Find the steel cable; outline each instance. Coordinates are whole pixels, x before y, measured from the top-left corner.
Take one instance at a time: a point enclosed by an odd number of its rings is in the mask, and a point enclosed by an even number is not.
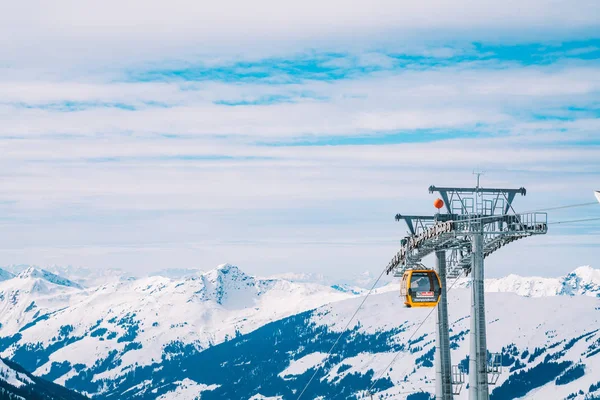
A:
[[[299,400],[305,392],[325,362],[329,357],[336,346],[339,342],[354,319],[378,283],[385,272],[387,267],[382,270],[382,271],[365,296],[359,306],[351,317],[346,324],[344,328],[338,336],[336,340],[329,350],[323,361],[321,361],[313,374],[310,379],[305,386],[300,394],[296,399]]]
[[[400,354],[405,354],[405,356],[409,353],[403,353],[399,350],[389,364],[386,366],[375,380],[369,389],[369,393],[371,393],[376,384],[394,363]],[[413,337],[417,334],[419,330],[429,318],[432,314],[437,308],[437,306],[431,309],[431,310],[418,326],[417,328],[407,340],[408,341],[412,340]],[[462,276],[462,271],[461,274],[457,277],[447,291],[450,292],[455,285]],[[407,370],[401,374],[402,376]]]

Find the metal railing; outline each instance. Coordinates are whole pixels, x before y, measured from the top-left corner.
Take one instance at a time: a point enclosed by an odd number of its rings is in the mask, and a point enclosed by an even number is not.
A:
[[[489,255],[512,241],[534,235],[548,233],[547,213],[532,212],[530,213],[497,215],[491,216],[474,216],[466,218],[457,217],[457,219],[451,220],[452,230],[441,234],[437,234],[419,241],[415,248],[407,244],[415,235],[402,239],[403,249],[395,255],[388,265],[387,272],[394,270],[394,276],[401,276],[404,271],[421,262],[424,257],[440,249],[447,250],[462,248],[466,250],[466,255],[448,271],[450,277],[455,276],[463,270],[469,271],[471,262],[470,257],[469,237],[473,234],[483,230],[486,240],[484,251],[485,258]]]

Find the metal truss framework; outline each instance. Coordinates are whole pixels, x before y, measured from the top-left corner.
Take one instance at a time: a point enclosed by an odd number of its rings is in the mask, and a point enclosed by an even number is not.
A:
[[[427,256],[439,250],[451,251],[447,266],[447,278],[457,277],[462,272],[468,275],[471,271],[473,240],[473,234],[482,231],[484,236],[484,258],[506,245],[521,238],[547,233],[547,213],[515,213],[512,203],[517,193],[525,195],[525,189],[451,188],[437,188],[432,185],[429,189],[430,193],[439,192],[444,201],[448,213],[429,216],[396,214],[395,219],[406,222],[410,234],[401,240],[401,249],[388,264],[386,274],[393,272],[395,277],[402,276],[405,270],[411,269]],[[468,193],[474,197],[464,196]]]
[[[526,195],[526,189],[482,188],[478,186],[474,188],[429,187],[430,194],[437,192],[444,201],[446,212],[430,216],[396,214],[396,221],[406,221],[409,235],[401,240],[401,248],[387,266],[386,273],[401,277],[405,271],[420,265],[422,259],[436,252],[438,273],[443,276],[444,280],[458,277],[463,274],[472,276],[471,327],[470,335],[471,341],[469,376],[469,400],[487,400],[490,368],[486,344],[484,292],[484,258],[511,242],[528,237],[547,233],[547,213],[516,213],[512,205],[517,194]],[[445,376],[451,372],[450,352],[448,335],[437,331],[437,356],[436,373],[440,382],[436,384],[436,399],[451,400],[458,384],[463,384]],[[442,291],[440,302],[444,307],[438,307],[437,329],[447,329],[448,323],[446,291]],[[499,372],[492,368],[495,375]]]

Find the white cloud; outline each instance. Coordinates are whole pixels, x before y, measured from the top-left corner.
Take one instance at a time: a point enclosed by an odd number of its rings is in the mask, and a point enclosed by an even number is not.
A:
[[[0,108],[2,127],[1,136],[57,134],[87,135],[133,133],[143,135],[162,133],[192,135],[233,135],[260,138],[288,138],[304,135],[351,135],[403,130],[447,128],[471,129],[476,125],[493,125],[508,130],[517,123],[540,126],[544,123],[527,121],[528,114],[553,112],[567,105],[584,105],[597,103],[600,91],[600,80],[597,66],[593,62],[589,64],[540,67],[512,67],[501,69],[450,67],[424,71],[402,71],[333,82],[308,81],[301,84],[278,85],[259,83],[221,83],[217,82],[183,83],[90,83],[41,81],[1,83],[0,88],[4,94]],[[253,105],[233,107],[213,103],[217,101],[256,101],[266,96],[283,96],[295,102],[270,105]],[[81,102],[80,110],[68,112],[60,109],[64,103]],[[135,111],[117,108],[121,104],[136,107]],[[514,113],[521,114],[518,122]]]
[[[549,40],[577,37],[597,24],[598,2],[590,1],[479,2],[349,2],[222,2],[209,5],[186,1],[167,3],[110,1],[96,4],[76,2],[13,2],[0,18],[0,231],[5,240],[0,248],[0,264],[14,262],[106,265],[163,268],[176,265],[209,267],[228,260],[262,273],[290,270],[377,270],[388,261],[405,229],[392,219],[396,212],[431,212],[430,184],[473,185],[472,169],[485,168],[484,185],[526,186],[530,193],[518,203],[519,210],[585,201],[600,172],[597,107],[600,91],[599,64],[594,60],[562,61],[540,67],[491,60],[443,63],[474,49],[447,43],[488,37],[501,41],[524,42],[536,36]],[[235,60],[259,60],[267,55],[288,59],[292,53],[300,60],[319,60],[349,77],[338,80],[292,79],[281,71],[262,81],[131,82],[128,74],[164,68],[231,66]],[[342,141],[400,132],[407,135],[431,134],[429,142],[351,146],[260,146],[255,142]],[[440,65],[397,67],[399,61],[390,56],[396,50],[439,59]],[[508,263],[507,272],[518,262],[531,266],[539,249],[522,248],[516,257],[494,258]],[[564,272],[574,267],[572,254],[562,258],[553,247],[548,270]],[[258,102],[278,97],[287,100],[279,104],[230,107],[217,102]],[[577,264],[584,264],[599,250],[578,253]],[[327,49],[351,52],[338,58],[322,56]],[[480,137],[460,139],[476,132]],[[253,70],[269,70],[259,64]],[[362,69],[382,70],[367,74]]]
[[[383,0],[369,1],[343,1],[339,0],[290,2],[263,0],[249,2],[234,0],[206,3],[184,0],[170,2],[131,0],[125,2],[113,0],[96,3],[85,3],[69,0],[46,2],[40,0],[16,2],[6,5],[0,18],[0,53],[5,61],[24,63],[34,66],[41,57],[48,63],[57,62],[65,64],[102,62],[106,66],[111,59],[118,63],[126,59],[157,59],[156,55],[173,56],[244,51],[250,54],[273,54],[301,41],[310,47],[356,46],[373,39],[390,43],[411,43],[426,39],[444,40],[449,36],[470,36],[472,40],[507,38],[518,41],[528,37],[561,38],[596,29],[600,5],[595,0],[533,0],[526,3],[514,0],[502,2],[486,1],[481,2],[438,0],[428,2]]]

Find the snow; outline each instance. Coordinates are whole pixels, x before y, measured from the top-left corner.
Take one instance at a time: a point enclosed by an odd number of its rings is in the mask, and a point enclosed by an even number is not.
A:
[[[72,326],[71,336],[83,337],[51,353],[48,362],[34,371],[38,375],[49,373],[52,362],[91,365],[107,356],[110,350],[122,352],[129,342],[117,342],[127,331],[127,324],[118,321],[131,318],[139,327],[133,340],[142,348],[126,352],[116,364],[93,379],[117,379],[133,365],[148,365],[165,357],[165,346],[176,341],[202,349],[256,329],[269,322],[316,308],[312,321],[339,333],[363,298],[350,290],[340,290],[325,284],[276,278],[260,278],[246,274],[234,265],[224,264],[212,270],[183,278],[152,276],[131,280],[113,280],[98,286],[87,288],[67,283],[74,281],[26,267],[18,275],[0,282],[0,321],[3,335],[9,336],[21,330],[22,337],[16,345],[41,344],[46,348],[65,326]],[[561,278],[524,277],[516,275],[486,280],[486,299],[488,327],[488,348],[498,352],[509,340],[521,349],[543,346],[596,329],[599,324],[600,271],[586,265]],[[385,331],[402,325],[407,329],[393,338],[400,343],[406,342],[430,309],[404,309],[396,281],[375,290],[349,328],[371,333]],[[469,330],[469,281],[462,279],[449,293],[451,327],[454,333]],[[390,390],[416,390],[431,384],[432,371],[418,370],[407,383],[401,381],[422,353],[402,355],[390,376],[398,387]],[[376,376],[392,358],[392,354],[363,353],[340,362],[347,366],[339,375],[375,370]],[[291,362],[278,376],[284,378],[299,375],[323,362],[324,353],[312,353]],[[174,392],[183,399],[210,389],[197,382],[183,380]],[[590,386],[589,376],[600,376],[600,356],[586,360],[586,376],[575,383]],[[431,346],[434,342],[434,318],[430,318],[419,332]],[[451,354],[456,364],[468,354],[468,346],[462,345]],[[583,351],[577,344],[567,354],[566,359],[576,361]],[[532,398],[552,398],[552,394],[542,387]],[[72,370],[55,381],[62,384],[74,374]],[[10,347],[0,355],[10,358],[15,348]],[[107,334],[91,336],[98,329],[105,329]],[[567,385],[556,390],[572,390],[575,385]],[[337,373],[333,372],[326,378],[332,381]],[[112,339],[106,338],[110,332],[115,335]]]
[[[173,383],[178,386],[176,390],[172,391],[157,398],[157,400],[171,400],[175,399],[180,400],[194,400],[200,398],[200,394],[204,391],[210,391],[214,390],[220,386],[216,385],[210,385],[200,384],[190,379],[184,379],[184,380]]]
[[[28,377],[14,370],[7,365],[0,358],[0,379],[13,386],[19,388],[26,385],[31,385],[35,383]]]
[[[8,280],[0,282],[0,323],[4,331],[17,331],[33,321],[36,315],[40,316],[52,313],[69,306],[72,301],[76,302],[80,297],[85,297],[87,293],[76,287],[59,285],[39,277],[38,274],[33,273],[17,276]]]
[[[152,272],[149,276],[158,276],[167,277],[173,279],[179,279],[193,277],[197,277],[201,275],[203,271],[199,269],[187,268],[167,268],[169,269],[164,269]]]
[[[369,271],[367,271],[342,278],[339,277],[335,278],[318,273],[290,273],[292,272],[277,274],[270,277],[276,279],[281,279],[293,282],[312,283],[317,283],[323,285],[342,288],[342,289],[359,293],[364,293],[371,288],[377,277],[372,275]],[[388,283],[391,277],[383,276],[378,283],[378,286],[382,286]]]
[[[17,278],[22,279],[38,278],[45,281],[58,285],[69,287],[83,288],[80,285],[65,278],[59,276],[43,269],[38,269],[33,267],[29,267],[18,275]]]
[[[530,277],[532,278],[523,277],[516,275],[510,275],[504,278],[491,280],[486,280],[485,290],[488,292],[504,292],[515,293],[521,296],[538,297],[553,296],[559,293],[561,285],[559,279],[552,278]]]
[[[300,375],[304,373],[308,370],[316,367],[320,365],[323,360],[327,357],[326,353],[316,352],[307,355],[297,360],[291,361],[287,368],[278,375],[283,378],[287,376],[294,375]]]
[[[281,279],[286,280],[291,282],[312,283],[317,283],[325,285],[328,285],[329,279],[322,274],[312,273],[303,273],[287,272],[273,275],[267,278],[276,279]]]
[[[12,273],[1,268],[0,269],[0,281],[4,281],[10,279],[11,279],[15,276]]]
[[[583,266],[573,270],[573,274],[579,277],[582,281],[597,285],[600,285],[600,270],[592,268],[591,266]]]
[[[20,332],[22,337],[16,345],[35,344],[39,343],[47,347],[54,337],[59,337],[61,329],[66,326],[72,326],[71,336],[84,337],[52,352],[47,363],[35,370],[36,375],[48,373],[53,363],[68,361],[73,365],[80,364],[91,366],[98,360],[106,358],[111,350],[123,351],[128,342],[117,342],[127,331],[121,320],[132,319],[138,327],[134,340],[143,348],[123,353],[120,365],[95,376],[94,379],[111,379],[121,375],[132,365],[148,365],[162,358],[165,346],[174,342],[190,344],[200,349],[223,342],[239,334],[247,333],[269,322],[329,303],[355,297],[352,293],[342,292],[319,284],[291,282],[279,279],[261,279],[245,274],[237,267],[226,264],[198,276],[181,279],[153,276],[130,281],[117,281],[86,289],[61,285],[57,279],[47,280],[30,271],[8,281],[0,282],[0,322],[6,332]],[[40,315],[48,315],[47,319],[32,324],[38,311]],[[11,346],[1,354],[9,358],[15,348]],[[99,328],[107,331],[104,335],[92,336]],[[62,382],[69,378],[68,374],[56,380]],[[106,339],[108,334],[114,335],[110,341]]]
[[[532,297],[540,297],[564,295],[584,295],[596,297],[600,297],[600,270],[587,266],[583,266],[576,269],[572,272],[562,277],[556,278],[532,277],[525,277],[513,274],[501,278],[485,280],[485,292],[491,292],[515,293],[521,296]],[[459,288],[465,288],[470,287],[470,278],[461,278],[454,287]]]
[[[486,311],[488,348],[490,352],[500,352],[504,346],[512,343],[521,351],[538,347],[547,347],[560,341],[569,339],[597,330],[600,325],[600,302],[595,298],[588,296],[523,297],[513,293],[487,293],[486,298]],[[419,326],[429,313],[429,309],[410,309],[403,307],[402,300],[397,293],[389,292],[372,296],[367,300],[350,329],[356,328],[360,332],[373,334],[401,326],[407,329],[393,337],[396,343],[407,343],[409,338],[426,337],[416,345],[424,349],[413,353],[407,351],[399,355],[391,371],[386,373],[396,386],[379,394],[391,398],[406,398],[399,394],[423,389],[433,392],[434,368],[419,368],[413,373],[417,358],[435,346],[435,317],[428,318],[419,330]],[[582,354],[592,341],[600,337],[600,332],[594,332],[590,341],[582,340],[569,349],[560,360],[578,362],[583,358],[586,365],[586,376],[564,386],[556,386],[553,382],[526,396],[527,399],[563,398],[580,389],[586,392],[591,384],[597,382],[600,375],[600,356],[585,359]],[[377,377],[394,357],[392,352],[379,353],[361,353],[357,356],[342,360],[327,377],[328,381],[352,373],[366,374],[372,369]],[[360,303],[360,299],[356,298],[320,307],[313,315],[312,322],[318,325],[325,325],[335,332],[341,331]],[[470,330],[470,290],[453,288],[449,293],[449,315],[451,335]],[[467,333],[465,340],[458,342],[459,347],[453,350],[451,355],[454,365],[469,354],[469,338]],[[455,400],[464,400],[468,398],[468,390],[464,390]],[[498,385],[502,384],[509,375],[505,372],[500,377]],[[339,374],[335,371],[343,365],[351,367]],[[543,361],[543,355],[535,363]],[[404,381],[405,376],[409,376],[408,382]]]
[[[374,363],[379,361],[380,354],[365,352],[363,352],[354,357],[350,357],[346,358],[331,371],[326,377],[327,381],[331,382],[337,378],[343,378],[345,375],[357,373],[361,373],[369,368]],[[342,372],[338,372],[341,366],[351,367]],[[390,360],[391,360],[393,356],[389,356]]]
[[[70,266],[62,266],[55,265],[44,267],[44,271],[46,271],[76,283],[83,287],[93,287],[112,282],[116,282],[123,280],[130,279],[132,275],[121,269],[115,268],[89,268]],[[32,267],[31,265],[10,265],[2,268],[14,275],[18,275]],[[42,268],[32,266],[37,269]]]

